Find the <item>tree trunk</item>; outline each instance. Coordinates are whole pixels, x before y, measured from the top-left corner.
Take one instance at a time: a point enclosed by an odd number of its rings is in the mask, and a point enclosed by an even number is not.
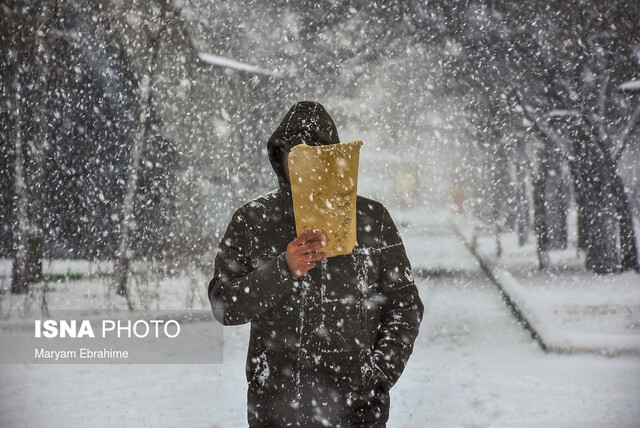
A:
[[[572,178],[573,192],[575,200],[577,215],[577,247],[588,254],[591,242],[590,239],[590,226],[595,220],[594,218],[597,213],[593,212],[589,200],[594,197],[593,192],[592,185],[587,179],[587,173],[585,173],[586,157],[587,157],[586,150],[583,143],[573,128],[572,133],[572,142],[571,146],[572,156],[568,157],[569,172]]]
[[[516,226],[519,246],[523,246],[527,242],[529,233],[529,203],[527,197],[526,175],[527,176],[525,164],[522,153],[516,152],[517,156],[515,169],[516,179]]]
[[[640,271],[640,264],[638,261],[638,253],[631,209],[622,181],[619,175],[614,171],[614,193],[618,201],[617,205],[619,220],[619,230],[621,250],[621,270],[633,270]]]
[[[536,150],[536,155],[538,162],[536,171],[533,182],[534,227],[536,234],[536,247],[539,265],[540,270],[548,268],[548,259],[547,254],[549,249],[549,245],[545,197],[545,192],[548,170],[548,143],[545,139],[542,146]]]
[[[546,207],[545,212],[547,231],[548,249],[566,249],[568,240],[567,201],[567,188],[565,180],[565,174],[562,161],[558,153],[555,149],[548,151],[548,159],[546,179],[544,185],[544,196]]]
[[[507,148],[504,143],[499,141],[500,135],[495,132],[497,142],[498,141],[491,171],[491,176],[494,199],[494,203],[493,207],[495,222],[499,227],[500,230],[505,229],[510,230],[514,229],[516,216],[513,201],[515,197],[511,173],[508,161]]]
[[[597,273],[613,273],[620,269],[617,244],[615,200],[611,191],[612,177],[610,167],[605,161],[605,156],[595,140],[584,131],[578,129],[574,146],[574,156],[577,160],[576,165],[585,194],[583,212],[584,216],[583,220],[586,234],[586,268]]]
[[[29,256],[30,253],[28,245],[29,241],[28,237],[28,233],[30,226],[30,220],[28,216],[28,201],[27,188],[25,182],[25,166],[22,137],[21,94],[20,86],[17,74],[14,86],[16,104],[14,112],[14,185],[15,203],[13,239],[13,246],[14,258],[12,270],[11,293],[27,293],[31,279],[29,273],[30,269]]]
[[[577,245],[580,250],[587,251],[589,244],[589,238],[588,227],[590,219],[588,208],[588,193],[581,173],[575,161],[570,161],[569,164],[573,182],[573,188],[577,214]]]
[[[599,144],[610,179],[609,184],[610,193],[614,199],[614,203],[617,214],[618,228],[618,233],[620,245],[620,267],[622,271],[631,270],[640,270],[640,265],[638,262],[638,255],[635,232],[633,225],[633,216],[627,195],[621,178],[617,171],[615,163],[608,148],[603,144]]]
[[[26,16],[26,22],[31,23],[37,29],[33,32],[30,25],[23,25],[16,31],[14,47],[25,50],[13,63],[15,111],[13,124],[15,173],[14,184],[16,202],[15,206],[14,251],[14,258],[11,289],[11,293],[27,293],[30,284],[42,282],[43,239],[43,208],[44,151],[48,146],[49,131],[48,124],[50,89],[49,75],[50,65],[46,39],[57,11],[57,2],[51,9],[47,1],[40,3],[40,13]],[[35,82],[31,82],[35,75]]]
[[[135,205],[137,194],[141,155],[144,149],[144,144],[147,138],[148,123],[150,106],[151,78],[150,74],[145,74],[141,80],[139,88],[140,93],[139,97],[138,118],[137,132],[130,152],[128,168],[128,174],[123,202],[120,227],[120,236],[116,263],[114,271],[114,280],[117,287],[117,293],[125,297],[129,309],[133,311],[134,307],[128,288],[128,279],[133,251],[131,247],[131,237],[135,227]]]
[[[623,270],[635,270],[639,269],[635,234],[630,206],[622,181],[617,171],[615,163],[609,149],[606,144],[598,138],[598,134],[592,130],[590,144],[586,148],[590,159],[588,175],[588,179],[592,180],[594,190],[600,205],[593,208],[599,227],[592,228],[592,233],[597,234],[590,240],[593,247],[597,248],[599,253],[589,260],[588,267],[593,265],[593,271],[601,273],[611,273]]]
[[[160,27],[154,32],[149,35],[148,42],[149,61],[143,70],[139,85],[138,124],[136,133],[129,157],[128,173],[120,222],[120,234],[114,269],[114,282],[116,286],[117,293],[125,297],[129,310],[133,310],[134,306],[128,287],[128,280],[133,252],[131,245],[132,235],[135,229],[135,206],[138,190],[141,158],[148,135],[150,126],[150,115],[152,100],[152,89],[158,49],[163,34],[168,24],[167,15],[171,6],[168,1],[162,1],[161,12],[159,17]]]
[[[42,281],[43,240],[42,227],[42,185],[44,162],[42,142],[31,140],[24,140],[22,130],[22,116],[21,112],[16,112],[17,125],[15,137],[15,183],[15,223],[13,239],[14,245],[14,261],[12,271],[11,293],[27,293],[29,285]]]

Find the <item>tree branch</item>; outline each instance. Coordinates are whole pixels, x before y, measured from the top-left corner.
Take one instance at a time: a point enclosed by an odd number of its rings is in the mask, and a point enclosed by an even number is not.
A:
[[[560,150],[561,154],[566,160],[571,161],[571,151],[566,150],[565,144],[561,136],[545,125],[543,119],[532,113],[529,108],[525,103],[521,94],[517,94],[518,103],[522,109],[526,118],[533,123],[538,132],[555,144]]]

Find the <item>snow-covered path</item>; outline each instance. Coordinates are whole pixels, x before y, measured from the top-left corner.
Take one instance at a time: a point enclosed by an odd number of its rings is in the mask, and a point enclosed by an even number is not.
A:
[[[421,294],[425,303],[425,316],[412,358],[403,376],[392,391],[392,408],[389,427],[456,427],[640,427],[640,358],[608,358],[585,355],[558,356],[543,353],[532,340],[528,332],[516,324],[494,286],[479,274],[462,273],[419,282]]]
[[[430,277],[416,280],[425,306],[425,314],[413,355],[402,377],[392,391],[392,403],[389,427],[640,427],[640,357],[607,358],[593,355],[557,355],[544,353],[531,338],[530,333],[519,325],[502,299],[497,289],[486,277],[475,260],[453,232],[446,212],[435,210],[426,213],[418,210],[399,212],[398,217],[407,250],[416,271],[433,273]]]
[[[411,238],[405,240],[415,267],[435,274],[428,278],[418,278],[417,282],[425,307],[425,316],[413,355],[403,376],[393,389],[389,427],[640,427],[640,357],[607,358],[588,355],[561,356],[545,354],[532,341],[528,332],[517,325],[493,285],[484,278],[462,245],[458,243],[444,223],[408,232]],[[224,363],[208,365],[0,365],[0,427],[172,427],[177,426],[234,428],[246,426],[246,391],[244,369],[249,326],[225,327]],[[198,329],[211,327],[206,324],[188,326],[196,336]]]

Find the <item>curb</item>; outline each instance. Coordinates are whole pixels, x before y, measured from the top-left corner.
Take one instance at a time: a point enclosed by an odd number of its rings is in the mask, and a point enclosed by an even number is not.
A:
[[[498,289],[503,300],[508,307],[513,315],[521,326],[529,332],[534,340],[543,351],[548,353],[551,350],[547,344],[513,299],[498,280],[491,269],[484,260],[475,250],[465,238],[455,223],[452,220],[450,223],[455,234],[463,243],[466,248],[477,260],[482,270],[490,280]]]
[[[545,353],[551,353],[563,355],[584,354],[598,355],[607,357],[624,356],[640,356],[640,348],[632,346],[615,349],[605,349],[600,347],[586,346],[564,346],[551,343],[544,339],[532,321],[536,321],[540,327],[540,320],[536,320],[535,312],[530,314],[529,319],[525,314],[526,305],[522,307],[518,305],[518,297],[514,290],[509,293],[509,278],[513,278],[507,270],[497,267],[493,267],[480,256],[472,245],[467,240],[456,223],[452,219],[450,223],[455,235],[459,238],[468,250],[475,258],[478,262],[482,270],[493,284],[497,287],[504,301],[519,324],[529,332],[534,340]],[[551,333],[547,331],[547,340],[550,337]]]

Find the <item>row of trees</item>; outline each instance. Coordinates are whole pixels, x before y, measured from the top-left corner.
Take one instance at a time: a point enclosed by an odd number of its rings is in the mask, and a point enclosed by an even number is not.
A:
[[[637,25],[640,9],[625,2],[588,1],[545,3],[531,2],[525,7],[511,2],[479,2],[468,16],[465,35],[457,38],[465,53],[466,65],[480,67],[484,79],[468,79],[468,88],[474,95],[474,106],[485,110],[474,122],[484,131],[482,142],[487,154],[495,159],[486,181],[492,193],[500,198],[490,201],[493,208],[492,221],[513,226],[513,220],[521,217],[523,176],[521,172],[523,158],[529,160],[535,228],[541,268],[545,266],[547,250],[566,246],[567,210],[570,195],[577,210],[578,228],[578,246],[586,252],[586,268],[602,274],[639,268],[632,208],[621,174],[637,174],[637,166],[622,162],[625,151],[638,144],[640,103],[640,93],[624,91],[624,83],[638,79],[640,29]],[[524,132],[533,134],[534,147],[528,147],[520,141]],[[526,223],[516,222],[519,228],[526,227]]]
[[[347,105],[356,109],[348,120],[362,123],[367,115],[382,115],[382,120],[363,124],[382,132],[394,147],[435,141],[462,158],[460,167],[472,195],[476,212],[500,229],[516,229],[523,244],[530,230],[534,230],[541,268],[547,266],[549,250],[567,247],[569,208],[577,210],[579,248],[586,252],[586,268],[599,273],[610,273],[639,268],[634,217],[640,218],[640,72],[640,4],[621,0],[530,1],[525,4],[515,1],[472,0],[463,2],[437,1],[338,2],[324,8],[299,8],[308,63],[332,76],[333,88],[355,96],[358,101]],[[356,107],[362,98],[373,101],[368,111]],[[374,98],[380,86],[388,91],[382,102]]]
[[[189,263],[214,245],[215,231],[209,230],[203,201],[207,194],[207,179],[218,180],[220,175],[201,174],[223,150],[216,150],[216,133],[210,130],[216,122],[202,123],[199,110],[209,119],[212,110],[230,122],[248,124],[232,133],[236,139],[244,139],[249,159],[258,134],[250,120],[257,107],[249,104],[263,96],[262,83],[270,78],[257,79],[254,73],[221,69],[199,59],[199,51],[187,30],[182,9],[170,1],[98,4],[92,2],[44,0],[33,2],[12,1],[2,5],[0,39],[7,54],[0,66],[0,100],[3,106],[0,117],[2,191],[0,251],[3,257],[14,257],[11,292],[23,293],[42,280],[42,257],[61,258],[114,259],[114,284],[132,308],[127,286],[133,259],[157,260],[155,268],[167,269]],[[228,183],[234,178],[228,171],[221,184]],[[247,164],[246,172],[256,168]],[[256,186],[265,184],[256,178]]]
[[[302,97],[331,101],[337,121],[357,129],[372,129],[392,148],[420,149],[462,159],[457,165],[474,197],[476,212],[502,228],[516,228],[523,243],[533,225],[542,267],[546,264],[546,253],[567,243],[567,210],[574,205],[578,213],[579,245],[587,253],[587,268],[601,273],[638,268],[634,218],[640,211],[637,175],[640,92],[632,82],[637,81],[640,45],[639,6],[622,1],[533,1],[523,5],[515,1],[357,1],[306,3],[252,1],[248,3],[170,0],[108,3],[12,0],[1,5],[0,41],[6,54],[0,65],[0,98],[5,107],[0,112],[1,164],[0,251],[16,260],[11,288],[19,293],[41,277],[42,256],[116,259],[115,281],[124,295],[131,259],[144,257],[166,261],[188,260],[215,247],[217,230],[238,203],[268,188],[269,168],[263,144],[285,108]],[[200,54],[211,53],[262,66],[256,73],[221,67]]]
[[[137,76],[118,40],[118,34],[113,28],[92,26],[91,17],[96,18],[95,11],[56,1],[4,3],[2,10],[2,43],[7,49],[7,60],[2,63],[2,98],[5,114],[1,120],[3,177],[3,226],[2,254],[12,253],[14,257],[11,292],[25,293],[31,284],[42,281],[42,260],[46,250],[48,257],[106,258],[115,254],[121,230],[126,230],[131,219],[121,202],[126,193],[135,195],[138,205],[137,220],[148,226],[138,230],[130,251],[140,255],[160,254],[167,249],[174,195],[171,188],[177,168],[175,149],[159,130],[160,122],[157,113],[147,110],[137,119],[138,103]],[[126,186],[123,177],[135,175],[140,169],[142,178],[133,189]],[[144,123],[145,135],[140,135],[140,123]],[[129,160],[134,158],[137,162],[133,167]],[[139,141],[149,142],[146,149]]]

